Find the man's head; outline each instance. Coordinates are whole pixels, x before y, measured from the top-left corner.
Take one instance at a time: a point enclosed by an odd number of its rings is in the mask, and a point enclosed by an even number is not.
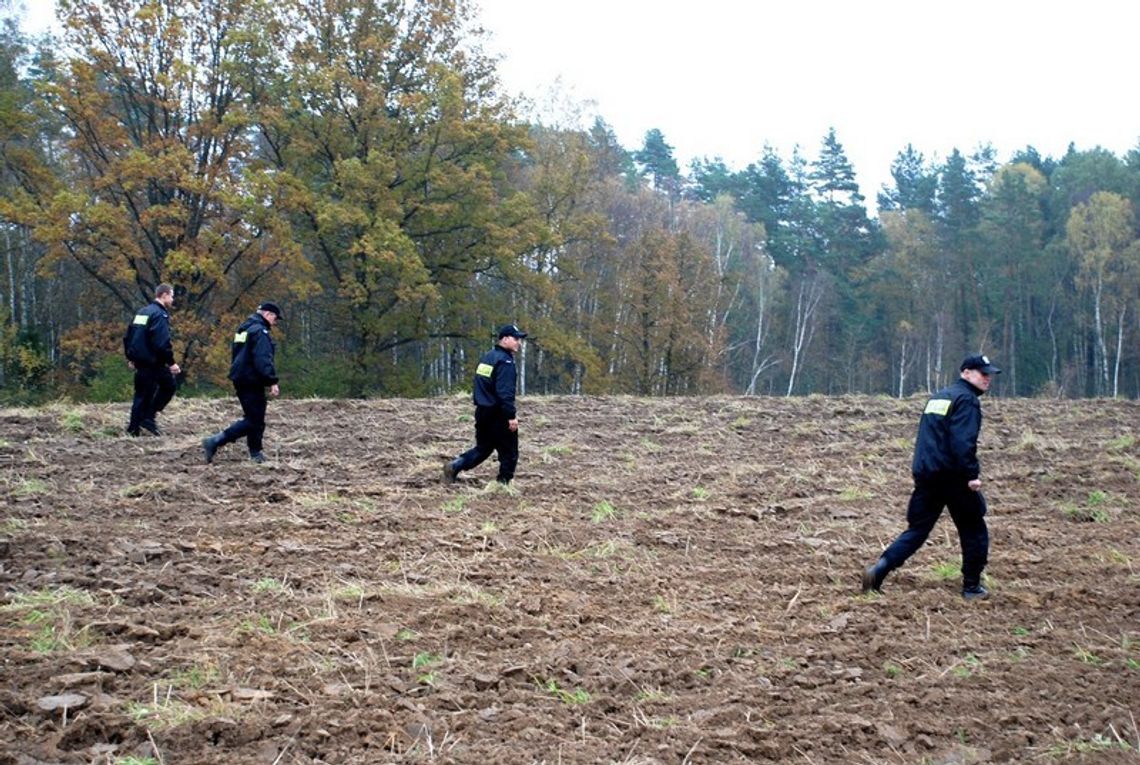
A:
[[[275,302],[267,301],[260,304],[258,308],[258,312],[271,326],[275,325],[277,321],[283,320],[283,316],[280,308]]]
[[[167,283],[160,283],[155,290],[155,301],[159,303],[168,309],[174,304],[174,291],[173,286]]]
[[[992,376],[1001,373],[1000,369],[992,364],[986,355],[972,355],[966,357],[960,366],[961,377],[983,393],[989,390]]]
[[[522,344],[522,340],[527,337],[527,333],[518,328],[516,324],[508,324],[500,328],[498,332],[498,342],[499,346],[513,353],[518,351]]]

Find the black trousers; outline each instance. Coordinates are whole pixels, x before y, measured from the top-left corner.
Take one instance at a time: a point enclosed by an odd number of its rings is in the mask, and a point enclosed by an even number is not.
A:
[[[262,451],[267,405],[267,394],[264,386],[235,385],[235,391],[243,412],[243,418],[234,422],[223,431],[223,439],[220,445],[237,441],[242,438],[246,438],[249,452],[252,455]]]
[[[174,396],[176,389],[175,378],[166,366],[137,366],[134,375],[134,395],[127,430],[133,432],[137,431],[143,422],[153,422],[157,413],[161,412]]]
[[[473,468],[485,461],[493,451],[497,452],[499,464],[498,482],[508,483],[513,479],[518,460],[518,432],[510,430],[508,418],[497,409],[486,407],[477,407],[475,414],[476,445],[458,457],[455,466],[456,472]]]
[[[951,480],[915,480],[915,487],[908,505],[907,515],[908,527],[882,554],[891,570],[899,567],[924,544],[944,509],[948,508],[959,535],[962,555],[963,587],[970,587],[980,584],[981,575],[988,559],[989,536],[984,517],[988,508],[982,493],[970,490],[965,480],[959,477]]]

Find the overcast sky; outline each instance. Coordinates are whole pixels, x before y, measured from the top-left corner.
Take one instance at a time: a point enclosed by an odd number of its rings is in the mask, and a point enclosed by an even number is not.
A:
[[[895,157],[909,141],[930,160],[942,160],[955,146],[968,154],[984,142],[993,143],[1002,162],[1014,151],[1031,144],[1043,154],[1060,158],[1071,141],[1081,150],[1101,146],[1121,156],[1140,142],[1140,100],[1134,94],[1136,30],[1140,28],[1140,4],[1125,0],[1048,3],[1023,0],[661,0],[477,0],[492,50],[504,56],[499,70],[508,89],[544,103],[556,81],[563,96],[585,105],[584,127],[598,114],[612,125],[625,148],[638,149],[648,129],[660,128],[685,171],[691,158],[719,156],[736,170],[759,158],[766,142],[786,159],[797,143],[811,160],[829,127],[835,127],[871,207]],[[29,27],[43,29],[51,18],[50,0],[26,0]]]
[[[1136,32],[1140,27],[1140,3],[1097,0],[1063,3],[1015,0],[863,0],[483,0],[478,0],[495,48],[505,55],[500,71],[508,86],[536,96],[558,78],[578,98],[593,101],[627,148],[639,148],[648,129],[660,128],[685,169],[693,156],[720,156],[736,170],[759,158],[766,142],[787,159],[796,143],[813,159],[829,127],[835,128],[871,206],[895,156],[910,142],[929,159],[944,159],[955,146],[967,154],[984,142],[993,143],[1001,161],[1030,144],[1043,154],[1060,158],[1071,141],[1081,150],[1101,146],[1121,156],[1140,141],[1140,100],[1134,96]]]

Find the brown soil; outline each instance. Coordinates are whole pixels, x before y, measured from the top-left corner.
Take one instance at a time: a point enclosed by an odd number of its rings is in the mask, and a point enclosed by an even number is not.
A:
[[[202,465],[199,440],[237,413],[236,402],[176,400],[161,417],[165,438],[120,437],[125,406],[0,411],[0,489],[7,505],[0,530],[0,763],[376,763],[657,763],[704,762],[889,763],[1136,762],[1140,737],[1140,402],[988,400],[981,448],[992,539],[988,603],[965,603],[959,595],[957,539],[948,517],[878,597],[858,593],[860,572],[902,528],[919,398],[529,398],[522,402],[522,459],[513,491],[495,490],[493,459],[448,487],[438,481],[444,460],[469,446],[473,428],[465,399],[271,402],[265,466],[248,463],[241,444],[225,448],[212,466]]]

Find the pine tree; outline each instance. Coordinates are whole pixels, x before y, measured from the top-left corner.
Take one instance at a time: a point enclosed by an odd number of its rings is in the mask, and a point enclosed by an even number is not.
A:
[[[634,159],[640,166],[643,173],[651,176],[654,189],[666,193],[672,198],[680,193],[681,179],[679,168],[673,154],[673,147],[667,143],[663,134],[658,128],[647,131],[642,148],[634,153]]]

